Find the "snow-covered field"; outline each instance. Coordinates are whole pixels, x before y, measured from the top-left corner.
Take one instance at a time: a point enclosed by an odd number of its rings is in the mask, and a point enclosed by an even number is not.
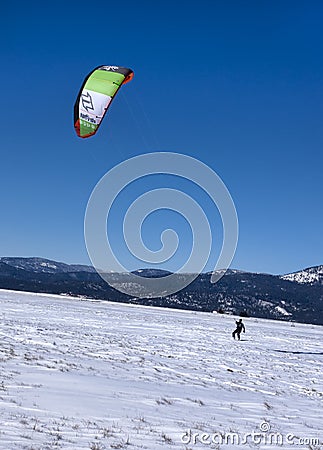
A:
[[[231,316],[135,306],[45,295],[0,291],[0,449],[6,449],[132,449],[198,449],[211,448],[310,449],[323,448],[323,327],[252,319],[244,319],[247,331],[240,342],[231,339],[235,318]]]

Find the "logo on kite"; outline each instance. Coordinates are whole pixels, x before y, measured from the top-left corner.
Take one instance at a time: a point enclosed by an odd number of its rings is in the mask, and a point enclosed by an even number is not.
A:
[[[84,109],[88,112],[89,108],[90,110],[94,110],[93,103],[91,95],[90,95],[88,91],[85,95],[83,92],[82,97],[82,105]]]
[[[108,71],[112,70],[110,71],[115,71],[120,67],[116,66],[102,66],[103,69]]]
[[[96,133],[111,103],[121,86],[129,81],[133,78],[133,72],[131,69],[117,66],[99,66],[90,73],[85,79],[76,100],[74,107],[74,127],[78,136],[84,138],[92,136]],[[88,116],[84,114],[85,110],[88,114]]]

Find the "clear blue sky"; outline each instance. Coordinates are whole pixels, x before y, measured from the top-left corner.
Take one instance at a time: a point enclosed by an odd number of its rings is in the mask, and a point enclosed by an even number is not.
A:
[[[321,1],[265,2],[254,1],[146,2],[125,1],[121,2],[96,1],[92,2],[7,2],[1,10],[1,163],[0,168],[1,256],[40,256],[72,263],[88,263],[83,234],[84,213],[89,196],[99,179],[110,169],[127,158],[144,153],[159,151],[179,152],[199,159],[217,172],[229,189],[236,205],[240,228],[239,244],[232,267],[256,272],[285,273],[323,263],[322,233],[323,101],[323,5]],[[122,88],[96,136],[82,141],[73,130],[73,105],[84,76],[100,64],[129,66],[136,72],[133,81]],[[156,223],[167,226],[168,215],[146,225],[147,243],[155,246]],[[186,225],[177,224],[186,233]]]

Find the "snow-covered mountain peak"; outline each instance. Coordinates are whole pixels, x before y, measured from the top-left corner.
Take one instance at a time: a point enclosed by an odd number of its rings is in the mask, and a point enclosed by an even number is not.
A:
[[[88,272],[93,272],[95,271],[93,267],[84,265],[70,265],[65,263],[59,262],[54,261],[43,258],[37,257],[0,257],[0,261],[12,267],[36,273],[58,273],[77,272],[81,271]]]
[[[292,281],[302,284],[316,284],[323,285],[323,265],[319,265],[321,266],[317,266],[305,269],[304,270],[288,274],[281,276],[280,278],[285,280]]]

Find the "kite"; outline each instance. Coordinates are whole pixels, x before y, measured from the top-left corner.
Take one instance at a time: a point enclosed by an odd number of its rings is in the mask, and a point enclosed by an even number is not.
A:
[[[85,79],[76,100],[74,107],[74,127],[78,136],[82,138],[86,138],[94,135],[97,131],[112,101],[120,87],[132,79],[134,74],[131,69],[117,66],[99,66],[92,71]]]

